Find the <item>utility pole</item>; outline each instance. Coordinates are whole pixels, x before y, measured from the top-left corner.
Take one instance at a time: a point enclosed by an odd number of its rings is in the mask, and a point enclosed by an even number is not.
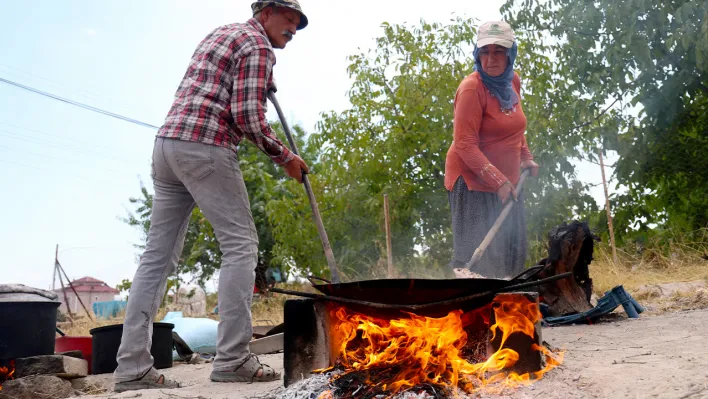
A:
[[[55,291],[56,289],[56,276],[57,274],[56,261],[58,257],[58,243],[56,248],[55,255],[55,262],[53,270],[53,276],[52,291]]]
[[[66,278],[68,285],[71,289],[75,295],[85,312],[89,319],[93,320],[89,311],[83,302],[78,293],[73,286],[73,285],[70,280],[65,271],[57,259],[57,266],[59,270],[64,276]]]
[[[93,320],[90,313],[80,297],[78,293],[73,286],[70,279],[61,265],[58,260],[58,243],[57,245],[57,249],[55,257],[55,268],[57,269],[57,273],[62,273],[58,276],[60,277],[60,282],[62,281],[61,276],[63,274],[67,281],[68,286],[69,286],[75,295],[77,299],[81,305],[89,319]],[[62,284],[62,288],[64,291],[64,295],[66,299],[66,293]],[[67,310],[69,307],[67,299]]]
[[[601,168],[602,174],[602,181],[604,190],[605,200],[605,205],[608,223],[608,227],[610,235],[610,239],[613,261],[616,264],[618,264],[618,260],[617,256],[613,226],[613,221],[611,213],[610,206],[607,183],[605,174],[604,163],[602,152],[601,148],[598,149],[599,160]]]

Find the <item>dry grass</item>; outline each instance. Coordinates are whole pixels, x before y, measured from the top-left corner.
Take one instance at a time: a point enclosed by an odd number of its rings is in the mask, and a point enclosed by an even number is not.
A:
[[[73,324],[69,321],[57,323],[57,327],[68,336],[90,336],[90,330],[94,328],[112,325],[121,324],[123,323],[125,315],[125,311],[121,311],[115,318],[105,319],[97,319],[92,314],[93,320],[90,319],[84,315],[82,316],[75,316]],[[156,320],[161,320],[166,315],[167,311],[162,307],[158,312]]]
[[[99,395],[107,392],[108,390],[106,387],[94,381],[89,381],[87,380],[84,385],[79,391],[81,394],[90,396],[95,395]]]
[[[274,326],[284,322],[284,318],[283,311],[286,298],[284,295],[271,295],[273,296],[260,298],[258,300],[254,300],[252,307],[252,321],[253,325],[272,325]]]
[[[686,281],[704,280],[708,281],[708,262],[700,257],[708,252],[704,249],[692,249],[685,247],[677,247],[671,252],[673,256],[668,257],[655,250],[647,250],[640,256],[634,256],[618,250],[619,263],[613,263],[610,249],[602,245],[595,249],[594,259],[590,266],[590,273],[593,281],[596,294],[601,295],[608,290],[618,285],[622,285],[630,291],[635,291],[639,288],[646,285]]]
[[[296,298],[288,295],[271,293],[266,296],[261,296],[253,302],[252,309],[252,319],[254,325],[275,325],[283,323],[284,314],[283,313],[284,305],[286,300]],[[320,293],[308,284],[278,284],[277,288],[288,290],[313,293]]]
[[[708,284],[708,261],[702,258],[708,253],[708,245],[697,243],[687,243],[681,240],[676,240],[660,245],[655,245],[643,251],[642,255],[632,255],[618,249],[618,263],[613,262],[610,247],[600,246],[596,248],[593,261],[590,266],[590,273],[593,280],[595,293],[600,296],[617,285],[622,285],[653,314],[705,308],[708,308],[708,289],[697,284],[688,284],[688,282],[704,281]]]
[[[665,298],[661,298],[652,303],[652,311],[655,313],[662,313],[688,310],[703,309],[708,308],[708,289],[702,288],[681,292],[677,292],[672,296]]]
[[[708,244],[687,243],[676,239],[658,251],[659,246],[649,247],[640,255],[633,255],[618,249],[618,263],[613,262],[609,248],[604,245],[596,246],[593,261],[590,266],[590,273],[594,283],[594,291],[598,296],[618,285],[622,285],[634,295],[640,287],[650,285],[677,282],[703,280],[708,281],[708,261],[701,258],[708,253]],[[285,301],[292,297],[280,294],[271,293],[267,295],[259,295],[254,298],[252,309],[252,317],[254,325],[276,325],[283,322],[283,310]],[[647,301],[656,299],[655,307],[659,311],[708,307],[708,290],[704,289],[688,292],[681,292],[666,298],[635,297]],[[85,316],[75,318],[73,325],[68,322],[58,323],[58,327],[67,335],[76,336],[90,336],[89,330],[98,327],[123,323],[124,313],[115,318],[107,320],[91,320]],[[319,293],[308,284],[279,284],[278,288],[314,293]],[[209,313],[216,304],[216,294],[209,294],[207,310]],[[162,320],[167,311],[161,307],[155,320]],[[209,317],[218,320],[218,315],[205,315]],[[384,270],[383,263],[379,269]]]
[[[283,322],[283,312],[284,304],[286,300],[294,297],[272,293],[266,296],[260,295],[255,296],[252,306],[252,319],[254,325],[276,325]],[[126,313],[123,311],[114,318],[108,319],[96,319],[92,320],[85,316],[75,316],[73,326],[69,321],[58,323],[57,326],[68,336],[90,336],[90,330],[99,327],[118,324],[122,324]],[[279,284],[278,288],[314,293],[316,291],[307,284]],[[155,320],[162,320],[168,311],[161,307]],[[218,315],[209,314],[204,316],[215,320],[219,320]],[[207,306],[207,311],[210,313],[214,306]],[[216,296],[215,294],[211,300],[215,303]]]

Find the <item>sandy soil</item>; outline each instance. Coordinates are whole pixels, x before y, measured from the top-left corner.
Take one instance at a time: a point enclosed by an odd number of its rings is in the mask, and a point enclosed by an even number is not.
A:
[[[672,398],[691,399],[708,398],[708,310],[698,310],[645,317],[589,326],[554,327],[543,331],[544,340],[557,347],[567,349],[564,364],[551,372],[542,380],[530,387],[521,389],[511,397],[516,398]]]
[[[635,320],[625,319],[589,326],[576,326],[547,328],[543,330],[543,339],[558,348],[566,350],[564,363],[531,386],[518,389],[506,398],[522,399],[537,398],[553,399],[568,398],[653,398],[708,399],[708,309],[641,317]],[[180,365],[164,371],[166,375],[180,380],[188,386],[180,389],[101,394],[93,397],[114,398],[139,398],[143,399],[162,398],[231,398],[235,399],[265,397],[282,389],[279,382],[260,384],[219,384],[208,382],[211,364],[196,365]],[[282,354],[261,356],[262,361],[282,370]],[[101,381],[110,387],[110,376],[92,376],[93,381]]]
[[[240,399],[251,398],[255,396],[277,390],[282,387],[282,381],[278,381],[266,383],[214,383],[209,380],[209,375],[211,371],[211,364],[188,365],[180,364],[168,369],[159,370],[168,377],[177,380],[185,386],[179,389],[145,390],[119,393],[112,393],[112,375],[108,374],[87,377],[92,383],[108,388],[109,392],[97,395],[81,396],[83,398],[114,398],[128,399],[132,398],[149,399],[161,399],[165,398],[176,399]],[[269,365],[282,374],[283,370],[282,354],[274,354],[258,356],[261,362]]]

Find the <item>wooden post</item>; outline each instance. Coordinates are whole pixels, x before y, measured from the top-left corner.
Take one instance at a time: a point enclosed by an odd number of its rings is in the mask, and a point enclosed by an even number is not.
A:
[[[610,235],[610,239],[613,261],[616,264],[618,264],[618,260],[617,256],[613,226],[613,222],[611,213],[610,206],[608,191],[604,167],[604,162],[601,147],[598,152],[602,175],[602,181],[604,190],[605,200],[606,214],[607,212],[608,227]]]
[[[58,244],[56,245],[55,258],[54,273],[59,275],[59,279],[61,288],[63,293],[65,303],[67,311],[67,315],[73,327],[73,320],[71,311],[68,299],[61,274],[59,274],[58,270]]]
[[[66,273],[57,258],[56,263],[57,268],[58,267],[59,271],[61,271],[67,280],[69,286],[72,290],[76,296],[79,302],[86,313],[86,314],[93,322],[93,318],[92,318],[90,313],[78,294]]]
[[[387,278],[394,278],[394,272],[392,256],[391,243],[390,219],[389,212],[388,195],[384,193],[384,204],[385,226],[386,237],[387,257]]]
[[[56,258],[57,256],[55,254],[55,264],[53,270],[53,276],[52,291],[55,291],[56,289],[56,277],[57,273],[56,262]]]
[[[302,179],[311,207],[313,213],[313,217],[322,243],[326,260],[331,273],[331,280],[335,283],[340,283],[340,278],[336,263],[320,213],[319,208],[307,175],[303,171]],[[293,138],[288,124],[277,99],[274,91],[269,91],[267,95],[273,104],[278,115],[292,151],[297,155],[301,155]]]

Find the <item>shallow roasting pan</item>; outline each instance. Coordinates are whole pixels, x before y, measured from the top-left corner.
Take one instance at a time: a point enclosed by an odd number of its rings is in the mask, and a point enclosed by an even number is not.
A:
[[[542,270],[543,266],[536,266],[526,270],[510,280],[478,278],[452,279],[391,279],[367,280],[344,283],[316,283],[312,280],[325,280],[311,277],[310,280],[314,288],[326,295],[349,299],[354,299],[376,303],[385,304],[415,305],[448,300],[464,296],[501,289],[508,286],[525,282]]]

